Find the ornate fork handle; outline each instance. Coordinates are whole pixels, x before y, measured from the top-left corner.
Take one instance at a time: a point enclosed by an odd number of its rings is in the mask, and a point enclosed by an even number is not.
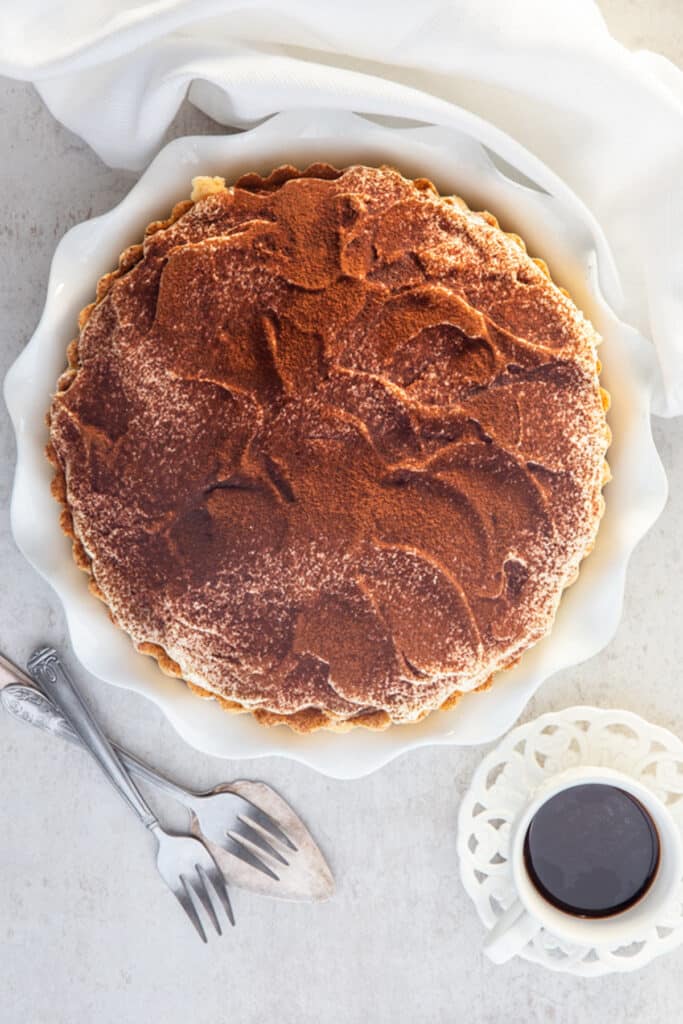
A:
[[[156,817],[128,774],[118,755],[95,720],[53,648],[42,648],[33,653],[28,663],[29,673],[46,694],[50,696],[83,744],[91,753],[114,786],[130,805],[146,827],[152,830],[159,826]]]
[[[13,717],[66,740],[75,745],[83,745],[79,736],[49,697],[33,686],[21,683],[11,683],[0,690],[0,702]],[[111,745],[127,769],[157,787],[167,791],[191,810],[194,810],[196,795],[183,789],[137,758],[118,744],[110,741]]]
[[[17,682],[6,685],[0,692],[0,701],[8,712],[14,717],[29,724],[36,726],[42,730],[67,739],[71,742],[80,744],[80,740],[66,719],[47,696],[32,685]]]

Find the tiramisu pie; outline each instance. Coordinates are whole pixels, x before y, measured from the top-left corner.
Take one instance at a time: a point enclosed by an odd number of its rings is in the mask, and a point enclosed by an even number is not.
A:
[[[340,170],[319,163],[303,171],[284,166],[265,178],[250,173],[228,188],[221,179],[196,178],[193,197],[146,231],[144,241],[123,253],[118,269],[100,281],[95,302],[84,311],[50,410],[50,457],[56,469],[54,488],[77,561],[90,575],[90,587],[137,646],[203,696],[213,696],[230,711],[248,711],[265,724],[286,723],[298,731],[414,722],[490,681],[550,630],[563,589],[573,581],[595,538],[602,510],[608,439],[594,328],[516,236],[504,233],[490,214],[472,212],[457,198],[440,196],[428,180],[408,180],[392,169],[355,166]]]

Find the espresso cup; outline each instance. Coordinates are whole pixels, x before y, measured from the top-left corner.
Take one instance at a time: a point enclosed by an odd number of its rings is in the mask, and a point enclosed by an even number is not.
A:
[[[514,957],[543,927],[558,938],[570,943],[592,947],[617,947],[629,944],[639,938],[647,927],[661,921],[662,913],[677,894],[683,873],[683,846],[679,829],[668,809],[648,788],[621,772],[606,768],[580,766],[567,770],[546,780],[535,792],[531,801],[520,813],[512,828],[509,859],[517,896],[516,900],[500,917],[486,939],[483,950],[494,963],[502,963]],[[591,784],[605,785],[618,788],[638,801],[654,825],[659,843],[659,859],[649,884],[641,896],[625,909],[603,916],[586,916],[560,909],[540,892],[529,873],[524,854],[525,839],[535,816],[550,799],[571,788]]]

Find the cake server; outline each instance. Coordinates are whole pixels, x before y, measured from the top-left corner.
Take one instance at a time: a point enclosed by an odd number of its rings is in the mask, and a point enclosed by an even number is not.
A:
[[[270,787],[261,782],[241,781],[220,785],[206,793],[196,793],[179,786],[121,747],[112,743],[119,756],[129,770],[147,782],[167,792],[190,810],[192,834],[204,842],[227,880],[236,886],[264,895],[287,900],[320,901],[329,898],[334,890],[334,882],[327,863],[305,825],[283,798]],[[12,662],[0,655],[0,702],[13,717],[74,743],[80,743],[79,737],[49,698],[34,686],[31,680]]]

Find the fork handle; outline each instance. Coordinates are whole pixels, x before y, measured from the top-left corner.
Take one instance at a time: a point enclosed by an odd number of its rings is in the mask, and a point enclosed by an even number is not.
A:
[[[79,746],[83,746],[81,738],[48,695],[37,688],[30,679],[27,683],[18,682],[10,683],[0,689],[0,703],[11,716]],[[192,811],[198,796],[180,787],[116,743],[110,740],[112,746],[129,772],[166,791]]]
[[[29,660],[27,668],[31,676],[46,694],[50,696],[119,793],[124,797],[146,827],[152,830],[158,826],[157,818],[131,779],[121,760],[93,716],[54,648],[47,647],[36,650]]]
[[[83,745],[80,737],[49,696],[35,686],[18,682],[13,682],[0,689],[0,703],[10,715],[79,746]],[[184,789],[167,778],[118,744],[110,740],[111,745],[129,772],[142,778],[154,786],[167,792],[192,811],[199,795]]]

